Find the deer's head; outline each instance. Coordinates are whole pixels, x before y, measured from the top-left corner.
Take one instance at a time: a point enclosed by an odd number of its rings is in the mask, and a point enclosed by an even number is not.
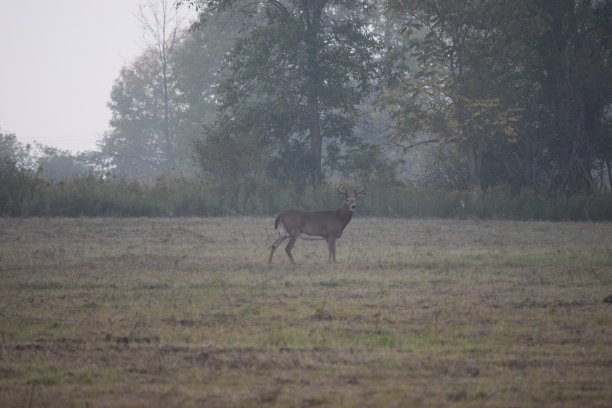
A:
[[[357,204],[357,200],[361,198],[365,194],[366,186],[358,190],[353,190],[353,192],[349,193],[340,185],[336,188],[341,198],[344,202],[344,204],[348,209],[349,211],[353,212],[356,208]]]

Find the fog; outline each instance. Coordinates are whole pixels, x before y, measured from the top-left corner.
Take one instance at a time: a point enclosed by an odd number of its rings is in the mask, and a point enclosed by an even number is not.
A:
[[[143,48],[138,21],[136,17],[140,0],[108,0],[102,1],[60,0],[54,1],[36,0],[27,2],[15,1],[4,1],[0,7],[0,53],[2,60],[0,67],[0,126],[3,131],[16,134],[21,143],[30,143],[35,140],[44,144],[74,152],[96,148],[96,143],[108,127],[110,112],[107,106],[112,85],[122,66],[129,63]]]
[[[275,212],[276,204],[264,201],[285,188],[295,194],[293,203],[322,204],[309,190],[344,180],[358,186],[420,186],[450,192],[444,216],[467,209],[466,201],[452,193],[470,194],[474,203],[490,191],[502,204],[515,197],[533,200],[610,193],[612,186],[612,67],[609,63],[612,9],[609,2],[566,2],[564,9],[543,0],[508,7],[506,2],[470,3],[468,8],[449,1],[442,7],[429,7],[430,1],[405,3],[369,0],[370,13],[355,10],[353,1],[299,2],[241,2],[245,7],[227,7],[227,2],[207,2],[197,30],[184,31],[173,0],[138,0],[99,4],[93,12],[81,2],[5,6],[0,23],[3,31],[0,121],[0,151],[6,159],[4,175],[15,185],[7,192],[14,215],[33,210],[22,204],[31,199],[44,212],[52,206],[31,194],[40,179],[56,181],[85,178],[84,185],[112,180],[135,182],[168,193],[168,181],[179,181],[187,193],[204,181],[210,190],[204,194],[230,200],[206,203],[189,195],[183,202],[196,203],[196,207],[162,207],[164,212],[192,214]],[[555,199],[545,214],[530,211],[529,218],[577,218],[573,209],[557,209]],[[576,211],[588,219],[612,217],[607,211],[587,210],[578,202]],[[524,217],[525,203],[518,202],[508,213]],[[23,146],[34,139],[55,149]],[[71,155],[56,149],[90,150],[87,154]],[[482,213],[507,216],[507,207]],[[140,14],[139,1],[150,5]],[[409,214],[399,209],[391,214]]]

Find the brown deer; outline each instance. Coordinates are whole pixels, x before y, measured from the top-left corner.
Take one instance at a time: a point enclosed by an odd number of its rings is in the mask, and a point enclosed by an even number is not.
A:
[[[327,241],[329,253],[329,261],[336,262],[336,258],[335,241],[341,236],[344,229],[350,221],[356,208],[357,201],[361,195],[365,195],[365,187],[358,190],[354,190],[353,193],[347,193],[341,185],[336,188],[344,202],[343,206],[333,211],[320,211],[312,212],[297,210],[284,210],[279,213],[275,220],[275,228],[280,235],[276,241],[272,244],[268,263],[271,264],[274,252],[277,248],[285,239],[290,238],[285,250],[292,264],[295,264],[291,251],[298,237],[302,234],[321,237]]]

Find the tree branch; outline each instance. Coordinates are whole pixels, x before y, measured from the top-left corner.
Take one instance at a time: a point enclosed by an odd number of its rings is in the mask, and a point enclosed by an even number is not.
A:
[[[400,145],[404,152],[415,147],[421,146],[422,145],[435,143],[439,143],[443,141],[443,139],[436,138],[434,139],[430,139],[414,143],[407,146],[404,146]],[[458,138],[453,138],[446,140],[445,143],[449,143],[456,142]]]
[[[402,149],[404,152],[408,150],[421,145],[435,143],[439,143],[440,141],[441,140],[437,138],[435,139],[431,139],[414,143],[410,145],[406,146],[404,146],[400,145]]]
[[[276,0],[268,0],[268,4],[269,3],[278,10],[282,12],[285,17],[289,17],[290,15],[289,11],[288,10],[285,5],[283,5],[280,1]]]

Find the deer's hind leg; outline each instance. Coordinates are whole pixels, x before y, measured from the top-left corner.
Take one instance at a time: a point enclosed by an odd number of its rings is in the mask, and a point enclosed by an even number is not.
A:
[[[272,262],[273,255],[275,251],[278,247],[285,239],[289,238],[289,235],[280,235],[274,243],[272,244],[268,262],[268,264],[271,264]]]
[[[286,252],[292,264],[295,264],[295,262],[292,255],[292,249],[298,237],[298,235],[291,235],[290,239],[285,249]]]

